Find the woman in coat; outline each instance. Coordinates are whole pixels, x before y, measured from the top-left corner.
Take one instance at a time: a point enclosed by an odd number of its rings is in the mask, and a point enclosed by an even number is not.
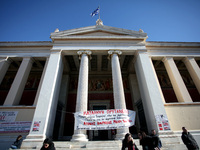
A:
[[[128,150],[139,150],[135,144],[132,137],[130,133],[127,133],[125,136],[125,137],[122,142],[122,149],[120,150],[126,150],[124,149],[128,148]]]

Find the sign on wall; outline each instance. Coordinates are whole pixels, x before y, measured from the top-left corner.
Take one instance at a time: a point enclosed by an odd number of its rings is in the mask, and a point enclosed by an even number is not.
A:
[[[0,123],[0,133],[12,133],[25,132],[29,132],[31,125],[32,122],[28,121],[29,122],[25,121],[20,121],[16,122],[8,122]]]
[[[0,111],[0,123],[5,122],[14,122],[18,113],[18,111]]]
[[[133,111],[125,109],[111,109],[109,110],[94,110],[82,112],[77,112],[74,114],[75,120],[75,130],[104,130],[121,128],[133,126],[135,122],[135,111]]]
[[[37,132],[35,131],[39,131],[40,127],[41,121],[34,121],[34,123],[32,131]]]
[[[170,130],[170,127],[168,119],[165,115],[156,115],[156,120],[158,127],[159,130],[162,131]]]

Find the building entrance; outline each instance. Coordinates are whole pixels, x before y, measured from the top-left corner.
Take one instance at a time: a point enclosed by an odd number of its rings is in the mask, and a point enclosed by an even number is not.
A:
[[[89,140],[95,141],[102,140],[110,140],[112,139],[111,130],[89,130]],[[89,104],[90,106],[90,110],[105,110],[110,108],[110,102],[109,100],[105,100],[99,101],[94,100],[89,102],[91,104]]]

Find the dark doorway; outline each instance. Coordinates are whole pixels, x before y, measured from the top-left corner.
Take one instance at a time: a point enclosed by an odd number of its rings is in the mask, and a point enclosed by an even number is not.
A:
[[[143,131],[147,133],[148,133],[147,125],[144,111],[143,105],[141,100],[136,104],[138,111],[138,115],[140,123],[140,129],[138,130]]]
[[[108,130],[93,130],[93,140],[97,141],[100,140],[108,140]],[[106,105],[93,105],[93,110],[106,110],[107,109]]]

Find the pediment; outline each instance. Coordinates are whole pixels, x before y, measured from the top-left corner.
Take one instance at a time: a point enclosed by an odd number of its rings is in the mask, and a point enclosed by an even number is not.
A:
[[[119,28],[107,26],[101,25],[97,25],[95,26],[84,27],[80,28],[74,29],[62,31],[56,31],[52,33],[51,34],[51,38],[52,40],[67,39],[86,39],[105,38],[107,39],[112,38],[124,38],[137,39],[141,39],[146,40],[147,36],[148,35],[141,30],[139,31],[130,30]]]
[[[100,31],[85,32],[86,33],[74,34],[77,35],[82,36],[80,35],[85,36],[112,36],[123,35],[127,35],[125,34],[120,33],[116,33],[105,31],[103,31],[99,30]]]

